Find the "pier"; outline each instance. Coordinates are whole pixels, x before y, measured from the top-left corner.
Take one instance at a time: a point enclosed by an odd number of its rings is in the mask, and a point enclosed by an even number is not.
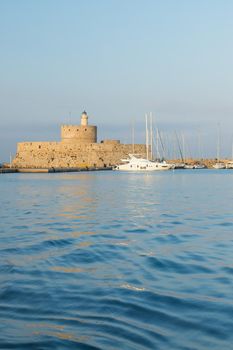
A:
[[[112,167],[97,167],[99,168],[91,167],[79,168],[75,167],[77,168],[27,168],[29,169],[25,168],[0,168],[0,174],[15,173],[58,173],[73,172],[77,172],[96,171],[103,171],[112,170]]]

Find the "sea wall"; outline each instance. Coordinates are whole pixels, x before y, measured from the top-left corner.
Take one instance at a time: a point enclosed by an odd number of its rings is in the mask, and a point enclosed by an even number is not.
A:
[[[17,148],[17,153],[12,165],[17,168],[59,168],[88,167],[105,167],[112,166],[120,162],[122,158],[126,158],[133,148],[131,144],[121,144],[116,140],[108,140],[107,142],[99,143],[77,143],[75,142],[71,143],[67,142],[28,142],[18,143]],[[144,157],[146,153],[146,149],[145,145],[139,144],[134,144],[134,152]]]

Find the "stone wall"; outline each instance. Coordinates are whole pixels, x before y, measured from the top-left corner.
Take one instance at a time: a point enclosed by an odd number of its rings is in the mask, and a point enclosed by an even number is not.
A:
[[[62,167],[66,168],[79,167],[97,167],[112,166],[119,163],[122,158],[126,158],[130,152],[132,154],[132,145],[128,144],[121,144],[118,142],[109,142],[110,140],[107,142],[99,143],[92,143],[84,144],[86,143],[48,142],[32,142],[18,143],[17,148],[17,153],[12,165],[17,168],[50,168],[52,167],[57,168]],[[144,157],[146,153],[146,146],[141,144],[136,144],[134,147],[134,152]]]

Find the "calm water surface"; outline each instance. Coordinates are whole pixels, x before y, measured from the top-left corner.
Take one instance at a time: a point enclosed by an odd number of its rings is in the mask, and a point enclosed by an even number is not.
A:
[[[1,213],[0,228],[0,349],[178,349],[233,349],[233,171],[192,170],[150,174],[106,172],[51,174],[8,174],[0,176]]]

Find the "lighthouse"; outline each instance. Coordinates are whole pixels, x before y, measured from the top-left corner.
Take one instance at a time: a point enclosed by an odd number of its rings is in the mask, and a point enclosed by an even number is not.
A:
[[[81,120],[80,125],[62,125],[61,128],[61,136],[62,142],[71,143],[86,143],[84,144],[91,143],[89,144],[98,142],[97,141],[97,127],[92,125],[88,125],[88,116],[86,111],[82,111],[84,112],[81,115]]]
[[[88,116],[86,112],[87,111],[83,111],[83,113],[81,115],[81,125],[83,126],[87,126],[88,124]]]

